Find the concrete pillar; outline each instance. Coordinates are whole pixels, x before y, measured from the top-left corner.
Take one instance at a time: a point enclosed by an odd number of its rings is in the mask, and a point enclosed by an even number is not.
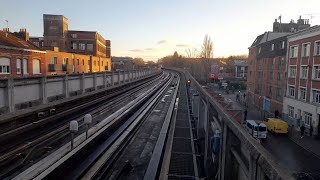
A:
[[[83,73],[81,76],[80,84],[80,88],[81,94],[84,94],[85,92],[85,76]]]
[[[93,75],[93,84],[94,90],[97,90],[97,75],[95,72]]]
[[[209,136],[208,138],[209,134],[208,121],[208,113],[209,115],[208,108],[208,101],[206,100],[207,101],[203,101],[204,105],[204,121],[203,123],[204,127],[205,139],[205,143],[204,160],[204,165],[206,173],[207,174],[208,174],[207,169],[208,154],[209,142]]]
[[[9,111],[9,112],[13,112],[15,111],[15,107],[14,92],[14,80],[10,78],[9,78],[7,82],[7,103]]]
[[[224,173],[225,171],[226,157],[227,139],[227,129],[228,129],[226,124],[224,124],[223,127],[223,132],[222,145],[222,149],[220,154],[221,160],[218,177],[219,180],[223,180],[225,179],[225,175]]]
[[[107,79],[108,77],[107,72],[104,72],[103,75],[103,87],[106,88],[107,86]]]
[[[47,84],[47,78],[45,77],[41,77],[41,83],[40,88],[41,88],[40,90],[41,94],[42,104],[46,104],[47,102],[47,87],[46,82]]]
[[[126,77],[125,79],[126,75],[126,71],[123,71],[123,83],[127,82],[126,81]]]
[[[111,86],[114,86],[114,71],[112,71],[111,74]]]
[[[65,75],[63,81],[63,89],[64,97],[67,98],[69,97],[69,93],[68,82],[68,75]]]

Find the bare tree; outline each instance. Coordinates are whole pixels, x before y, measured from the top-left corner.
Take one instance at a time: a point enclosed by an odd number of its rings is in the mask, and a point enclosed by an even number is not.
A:
[[[194,58],[199,57],[199,53],[196,48],[189,48],[185,50],[186,56],[188,58]]]
[[[203,45],[202,44],[201,58],[212,58],[213,56],[213,43],[209,35],[207,33],[204,38]]]

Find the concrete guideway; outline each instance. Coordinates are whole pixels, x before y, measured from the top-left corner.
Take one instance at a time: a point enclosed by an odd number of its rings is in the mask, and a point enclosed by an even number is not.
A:
[[[40,178],[49,173],[66,159],[74,154],[79,150],[86,144],[95,137],[96,137],[107,128],[117,119],[122,115],[130,111],[128,109],[135,107],[133,106],[142,100],[141,98],[145,98],[146,94],[150,92],[154,89],[151,89],[145,93],[141,94],[139,98],[136,100],[130,103],[113,114],[101,122],[97,125],[93,127],[89,130],[89,139],[85,140],[84,134],[82,134],[76,138],[75,145],[76,148],[73,151],[69,152],[70,144],[67,144],[58,150],[28,169],[21,174],[16,177],[16,179],[24,178],[27,179],[34,177]],[[48,169],[45,167],[49,167]],[[40,172],[40,175],[36,175],[39,174]]]

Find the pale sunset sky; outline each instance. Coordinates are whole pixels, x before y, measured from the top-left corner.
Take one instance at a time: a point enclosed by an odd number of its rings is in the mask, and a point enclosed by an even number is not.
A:
[[[9,27],[11,31],[17,31],[21,28],[27,28],[31,36],[43,36],[43,14],[57,14],[66,16],[69,20],[69,30],[80,30],[97,31],[105,38],[111,40],[112,46],[112,56],[122,56],[141,57],[146,60],[156,60],[166,55],[173,54],[174,50],[181,54],[185,54],[186,48],[195,48],[200,49],[205,34],[209,34],[214,43],[214,56],[217,57],[248,53],[248,48],[257,36],[267,31],[272,31],[272,25],[275,18],[282,14],[282,22],[288,23],[292,18],[296,22],[300,15],[304,18],[310,18],[312,13],[312,18],[311,25],[320,25],[320,0],[199,0],[89,0],[32,0],[28,1],[24,0],[2,0],[0,8],[0,29],[6,27],[6,20],[9,20]]]

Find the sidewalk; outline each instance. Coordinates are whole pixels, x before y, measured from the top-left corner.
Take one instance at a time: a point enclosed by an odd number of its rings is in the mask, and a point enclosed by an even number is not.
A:
[[[313,154],[320,159],[320,140],[317,140],[309,136],[305,136],[302,138],[300,138],[300,131],[297,130],[293,128],[289,128],[289,131],[288,138],[295,143],[304,149]],[[248,105],[250,106],[247,109],[248,113],[247,115],[247,119],[258,120],[262,120],[262,115],[258,108],[252,105]],[[245,110],[245,106],[236,101],[236,95],[234,94],[226,94],[224,91],[220,90],[213,90],[216,92],[222,94],[223,97],[227,98],[232,100],[234,108],[235,107],[239,107],[243,110]]]
[[[310,152],[316,156],[320,159],[320,140],[317,140],[309,136],[305,136],[302,138],[300,138],[300,131],[296,130],[295,128],[291,128],[289,134],[289,139],[296,143],[296,144],[300,146],[306,150]]]

